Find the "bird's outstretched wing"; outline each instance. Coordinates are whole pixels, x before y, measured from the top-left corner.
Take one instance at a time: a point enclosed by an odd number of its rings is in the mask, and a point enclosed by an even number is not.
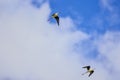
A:
[[[57,15],[55,18],[57,22],[57,23],[59,27],[59,17]]]
[[[90,66],[85,66],[81,68],[87,68],[88,71],[90,68]]]
[[[95,72],[93,71],[91,71],[89,75],[89,77]]]
[[[56,14],[54,13],[51,15],[54,16]]]

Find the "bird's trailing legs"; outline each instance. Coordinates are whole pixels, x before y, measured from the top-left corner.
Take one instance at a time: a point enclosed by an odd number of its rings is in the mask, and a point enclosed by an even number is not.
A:
[[[49,21],[53,18],[51,17],[47,20]]]
[[[83,75],[87,73],[88,73],[88,71],[82,74]]]

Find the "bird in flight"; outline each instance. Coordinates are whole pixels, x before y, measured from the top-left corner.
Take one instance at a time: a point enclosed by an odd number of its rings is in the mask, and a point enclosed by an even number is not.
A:
[[[94,72],[93,68],[92,70],[90,66],[85,66],[81,68],[86,68],[87,70],[88,71],[82,74],[83,75],[87,73],[89,73],[88,77],[90,77]]]
[[[57,21],[58,27],[59,25],[59,19],[58,12],[57,12],[53,14],[52,13],[52,18],[53,18]],[[49,21],[51,18],[48,20]]]

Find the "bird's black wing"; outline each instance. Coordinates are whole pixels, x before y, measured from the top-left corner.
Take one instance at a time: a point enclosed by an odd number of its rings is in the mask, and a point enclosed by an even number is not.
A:
[[[91,71],[89,75],[89,78],[93,73],[94,71]]]
[[[55,18],[57,22],[57,23],[59,27],[59,17],[57,15]]]
[[[90,66],[85,66],[82,68],[87,68],[88,71],[90,68]]]

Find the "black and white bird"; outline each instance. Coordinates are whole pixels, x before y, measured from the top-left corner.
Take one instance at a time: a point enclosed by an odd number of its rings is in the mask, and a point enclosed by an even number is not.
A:
[[[83,75],[87,73],[89,73],[88,77],[89,77],[94,73],[94,69],[90,69],[92,68],[89,66],[85,66],[81,68],[86,68],[87,70],[88,71],[82,74]]]
[[[57,12],[53,14],[52,13],[52,18],[53,18],[57,21],[58,27],[59,25],[59,18],[58,14],[60,13]],[[51,18],[48,20],[49,21]]]

